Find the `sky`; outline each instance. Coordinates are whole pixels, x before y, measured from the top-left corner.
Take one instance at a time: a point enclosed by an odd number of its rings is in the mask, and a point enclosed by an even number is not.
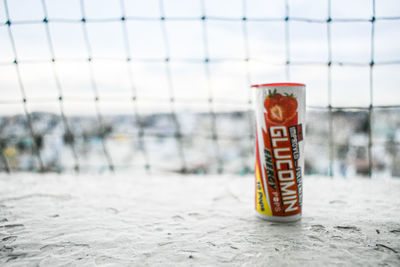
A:
[[[213,109],[218,110],[241,110],[249,108],[248,101],[251,96],[250,84],[287,81],[286,70],[285,21],[256,21],[257,17],[281,19],[286,16],[285,1],[237,0],[163,0],[132,1],[124,0],[84,0],[89,41],[92,51],[92,61],[89,67],[82,23],[52,22],[52,19],[80,20],[82,16],[79,0],[45,0],[48,14],[50,35],[54,48],[56,62],[54,66],[60,82],[67,114],[90,114],[95,112],[93,101],[94,95],[90,78],[90,67],[98,90],[100,107],[103,113],[128,113],[132,111],[132,95],[136,95],[138,108],[143,112],[169,111],[171,107],[169,99],[173,95],[176,101],[174,106],[177,110],[206,111],[209,107],[208,98],[214,98]],[[29,111],[48,111],[57,113],[59,109],[58,99],[59,95],[52,69],[51,56],[44,23],[17,24],[22,21],[41,22],[44,17],[42,2],[38,0],[7,0],[12,32],[15,42],[22,81],[25,89]],[[371,57],[371,22],[331,22],[332,62],[353,62],[355,66],[332,65],[332,106],[370,106],[369,83],[369,64]],[[323,23],[309,23],[298,21],[289,21],[290,55],[290,81],[306,83],[307,87],[307,106],[328,106],[328,58],[327,25]],[[396,0],[376,0],[376,13],[374,53],[375,61],[373,80],[374,93],[372,101],[374,105],[400,105],[400,64],[378,64],[382,62],[400,61],[400,20],[378,20],[382,17],[400,17],[400,2]],[[0,115],[22,112],[21,93],[15,69],[13,53],[7,27],[4,2],[0,1]],[[362,0],[331,0],[331,19],[370,19],[372,15],[372,1]],[[311,1],[289,0],[289,16],[324,20],[328,19],[327,1],[315,0]],[[125,8],[125,16],[142,19],[127,19],[126,24],[131,62],[126,63],[127,54],[121,21],[95,22],[98,19],[122,17],[121,2]],[[247,57],[243,28],[242,16],[248,17],[247,24],[249,61],[243,61]],[[166,46],[162,29],[165,25],[168,46]],[[295,62],[315,62],[315,64],[302,65]],[[200,18],[205,14],[209,19],[204,23]],[[204,41],[204,25],[206,29],[207,46]],[[165,14],[160,13],[160,1],[164,8]],[[231,18],[226,20],[216,20],[211,17]],[[204,62],[205,57],[209,58],[208,68]],[[162,16],[166,17],[165,21],[158,20]],[[170,62],[165,63],[166,56]],[[168,71],[171,75],[168,81]]]

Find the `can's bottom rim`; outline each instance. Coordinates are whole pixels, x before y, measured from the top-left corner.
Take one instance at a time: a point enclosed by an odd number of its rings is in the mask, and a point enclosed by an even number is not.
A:
[[[299,214],[294,215],[290,216],[269,216],[262,214],[257,211],[255,211],[257,217],[258,217],[264,220],[275,222],[293,222],[297,221],[301,219],[301,213]]]

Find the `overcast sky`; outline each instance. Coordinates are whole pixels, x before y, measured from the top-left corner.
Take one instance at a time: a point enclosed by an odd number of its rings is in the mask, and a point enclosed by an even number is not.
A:
[[[127,54],[125,48],[121,21],[99,22],[90,22],[91,19],[120,18],[122,14],[120,0],[84,0],[89,38],[92,49],[92,64],[94,76],[98,88],[102,113],[128,113],[132,110],[130,76],[135,85],[139,107],[144,111],[168,110],[170,94],[164,60],[167,55],[161,24],[165,23],[168,39],[171,76],[178,109],[207,110],[209,93],[206,73],[203,61],[206,55],[203,37],[202,6],[200,0],[163,0],[167,21],[153,20],[130,20],[126,22],[132,63],[126,63]],[[210,72],[210,83],[216,109],[242,110],[248,107],[249,85],[247,78],[247,69],[252,83],[275,82],[286,81],[285,70],[286,53],[285,40],[285,25],[283,21],[268,22],[250,20],[256,18],[285,18],[285,2],[276,0],[247,0],[245,10],[242,0],[204,0],[206,16],[213,17],[242,18],[244,14],[249,19],[246,23],[248,33],[250,62],[243,61],[246,56],[242,20],[206,20]],[[44,16],[41,0],[7,0],[12,25],[11,29],[15,40],[22,80],[26,91],[29,110],[58,111],[58,93],[51,67],[51,57],[46,35],[44,23],[17,25],[18,21],[42,21]],[[87,60],[88,54],[85,46],[82,23],[51,22],[52,19],[74,19],[78,21],[82,17],[79,0],[46,0],[51,38],[54,45],[56,61],[55,67],[61,82],[67,114],[94,113],[93,96]],[[371,22],[333,22],[331,26],[332,61],[359,63],[364,66],[332,66],[332,104],[338,106],[368,106],[370,102],[369,91],[369,67],[371,48]],[[325,23],[310,23],[291,21],[289,25],[290,33],[290,61],[295,62],[310,61],[324,64],[290,66],[290,81],[307,83],[307,104],[313,106],[324,106],[328,105],[327,74],[328,50],[327,39],[327,27]],[[13,63],[14,57],[6,26],[2,25],[0,29],[0,114],[9,114],[22,111],[21,95]],[[373,105],[385,105],[400,104],[400,65],[375,65]],[[375,25],[375,63],[400,60],[400,20],[378,20]],[[370,19],[372,14],[372,1],[362,0],[332,0],[332,18],[353,18]],[[309,1],[291,0],[289,16],[326,20],[327,16],[327,1],[317,0]],[[126,17],[157,18],[161,17],[159,0],[135,1],[124,0]],[[376,0],[376,17],[400,17],[400,0]],[[7,22],[3,0],[0,4],[0,24]],[[167,20],[176,17],[193,18],[189,20]],[[128,74],[128,64],[132,67],[132,76]],[[193,63],[184,60],[193,58]]]

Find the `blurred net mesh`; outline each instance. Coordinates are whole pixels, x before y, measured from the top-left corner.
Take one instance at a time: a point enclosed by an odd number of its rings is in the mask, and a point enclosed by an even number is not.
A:
[[[53,8],[61,2],[45,1],[4,1],[1,8],[0,38],[3,48],[9,44],[0,61],[2,71],[0,111],[1,155],[0,167],[2,171],[96,171],[134,169],[188,173],[252,173],[254,145],[251,84],[260,82],[293,81],[307,83],[308,112],[306,172],[345,176],[353,173],[372,176],[374,170],[399,176],[395,167],[399,160],[400,123],[398,119],[400,95],[396,93],[400,60],[396,28],[400,21],[400,14],[377,14],[377,8],[388,6],[390,1],[373,0],[357,15],[334,16],[333,10],[346,10],[346,1],[313,1],[303,7],[294,1],[208,1],[204,0],[179,2],[170,0],[150,1],[99,1],[81,0],[64,4],[67,8]],[[147,14],[139,5],[149,5]],[[384,52],[387,43],[392,43],[388,53]],[[33,11],[28,15],[18,9]],[[315,5],[320,9],[313,13]]]

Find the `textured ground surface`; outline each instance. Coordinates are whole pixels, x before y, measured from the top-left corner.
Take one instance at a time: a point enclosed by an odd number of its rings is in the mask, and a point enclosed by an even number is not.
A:
[[[91,266],[98,265],[119,266],[124,265],[139,266],[266,266],[273,263],[279,266],[315,266],[334,265],[357,266],[400,266],[400,180],[337,179],[306,177],[304,191],[304,211],[302,220],[296,223],[284,224],[267,222],[255,217],[253,210],[253,177],[199,177],[124,175],[107,176],[29,175],[0,175],[0,265],[11,266]]]

